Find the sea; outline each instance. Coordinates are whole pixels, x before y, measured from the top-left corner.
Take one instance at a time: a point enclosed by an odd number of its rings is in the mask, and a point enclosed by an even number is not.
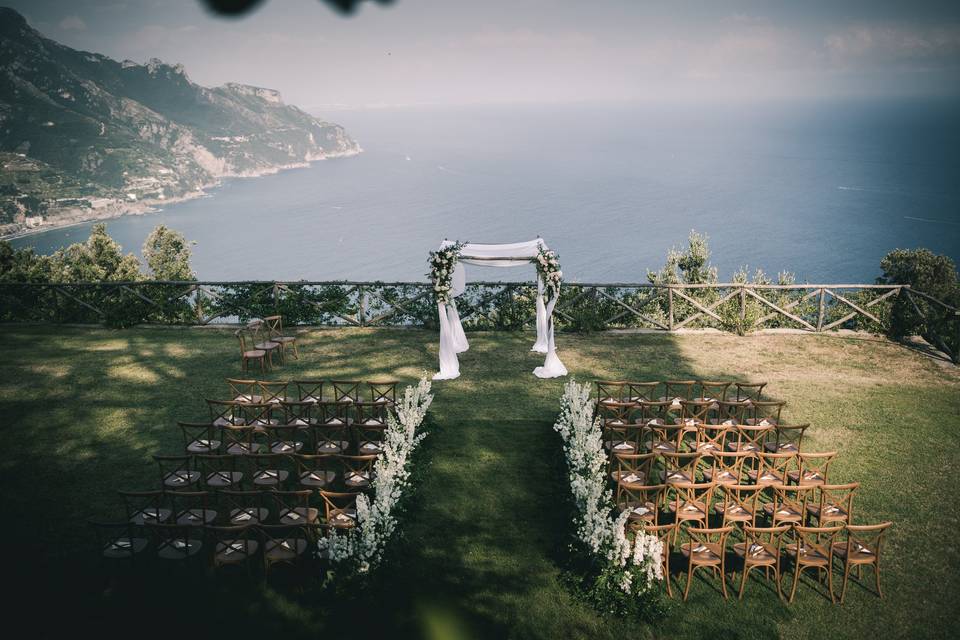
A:
[[[359,156],[327,160],[266,177],[228,180],[202,198],[165,207],[154,213],[108,220],[107,231],[129,251],[137,253],[152,227],[163,223],[194,241],[192,266],[201,280],[425,280],[427,254],[445,239],[503,244],[540,237],[559,254],[566,281],[579,282],[646,282],[647,270],[660,268],[670,247],[683,247],[691,230],[706,234],[721,281],[740,268],[794,272],[799,282],[872,282],[880,273],[880,259],[893,248],[926,247],[960,262],[960,103],[914,99],[835,102],[728,104],[509,105],[458,107],[425,106],[331,111],[321,115],[344,126],[365,150]],[[18,238],[13,243],[47,253],[89,236],[90,223]],[[472,280],[529,280],[530,268],[467,268]]]

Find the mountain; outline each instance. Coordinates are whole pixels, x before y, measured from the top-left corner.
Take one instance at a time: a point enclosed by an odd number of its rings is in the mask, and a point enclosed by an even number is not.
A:
[[[194,197],[223,178],[261,175],[325,158],[355,154],[361,150],[339,125],[322,121],[291,105],[285,105],[276,90],[232,83],[210,89],[191,82],[182,65],[170,65],[154,59],[143,65],[128,61],[119,62],[99,54],[74,50],[42,36],[15,10],[0,7],[0,234],[9,234],[40,225],[47,226],[147,210],[158,203]]]

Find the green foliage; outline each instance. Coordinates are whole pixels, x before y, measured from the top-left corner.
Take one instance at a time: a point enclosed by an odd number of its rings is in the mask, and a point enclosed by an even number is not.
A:
[[[158,225],[148,236],[142,247],[142,255],[154,279],[159,280],[188,281],[196,279],[190,265],[191,252],[190,245],[186,240],[183,235],[163,225]]]

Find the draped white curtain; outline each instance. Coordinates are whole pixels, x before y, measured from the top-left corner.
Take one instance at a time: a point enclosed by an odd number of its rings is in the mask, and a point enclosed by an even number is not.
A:
[[[449,304],[438,303],[438,310],[440,329],[440,372],[434,375],[435,380],[454,379],[460,376],[457,354],[469,350],[469,344],[463,330],[454,299],[465,291],[466,277],[464,264],[497,267],[523,266],[538,255],[540,247],[548,248],[541,238],[532,241],[508,244],[465,244],[452,277],[452,287]],[[567,375],[567,370],[556,354],[553,333],[552,315],[557,299],[553,298],[548,304],[543,301],[544,284],[538,276],[538,293],[536,305],[536,319],[537,339],[531,350],[546,354],[544,365],[534,369],[533,374],[541,378],[551,378]],[[455,243],[445,240],[440,248],[445,248]]]

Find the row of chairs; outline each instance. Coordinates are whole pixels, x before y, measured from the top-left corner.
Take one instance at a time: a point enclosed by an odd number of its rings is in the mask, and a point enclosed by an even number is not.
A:
[[[635,424],[610,422],[602,425],[603,444],[610,455],[646,452],[696,452],[705,455],[712,455],[727,452],[762,452],[799,453],[809,424],[789,425],[754,424],[721,424],[717,425],[689,422],[674,424],[659,424],[655,423]]]
[[[241,403],[271,403],[292,402],[315,403],[325,402],[344,403],[358,403],[362,401],[374,403],[385,403],[392,407],[396,402],[398,380],[373,381],[296,380],[290,381],[273,381],[227,378],[226,382],[229,390],[229,400]]]
[[[780,423],[782,411],[787,404],[783,400],[757,400],[749,402],[740,402],[729,400],[696,399],[692,400],[681,399],[663,400],[609,401],[597,403],[597,416],[606,423],[643,424],[654,422],[664,424],[693,423],[712,424],[767,424],[774,425]]]
[[[874,573],[876,593],[883,598],[880,579],[880,566],[884,535],[892,523],[888,522],[872,525],[837,524],[811,527],[792,522],[763,527],[744,525],[739,531],[743,536],[737,542],[733,537],[738,530],[730,524],[716,527],[684,526],[684,542],[679,542],[681,523],[658,524],[639,522],[631,525],[631,532],[641,531],[657,536],[663,544],[663,571],[668,595],[672,597],[672,564],[681,559],[686,565],[686,585],[682,596],[686,602],[696,569],[708,569],[719,577],[723,598],[727,598],[727,570],[740,571],[739,598],[743,598],[748,576],[755,569],[762,569],[768,580],[772,571],[777,594],[783,600],[782,575],[784,564],[788,561],[794,573],[788,601],[794,601],[801,574],[810,569],[816,570],[818,583],[824,575],[831,603],[837,601],[833,583],[834,570],[842,571],[843,580],[839,598],[840,604],[844,602],[849,577],[854,568],[861,580],[863,567],[870,566]]]
[[[717,381],[693,380],[644,381],[643,382],[623,381],[596,381],[597,404],[612,403],[682,401],[729,401],[743,403],[760,401],[767,382]]]
[[[252,320],[244,327],[234,332],[240,344],[241,364],[244,371],[248,370],[250,361],[257,361],[262,372],[273,369],[273,354],[277,353],[282,364],[285,360],[286,350],[291,348],[295,358],[299,359],[296,337],[283,334],[282,316],[274,315]]]

